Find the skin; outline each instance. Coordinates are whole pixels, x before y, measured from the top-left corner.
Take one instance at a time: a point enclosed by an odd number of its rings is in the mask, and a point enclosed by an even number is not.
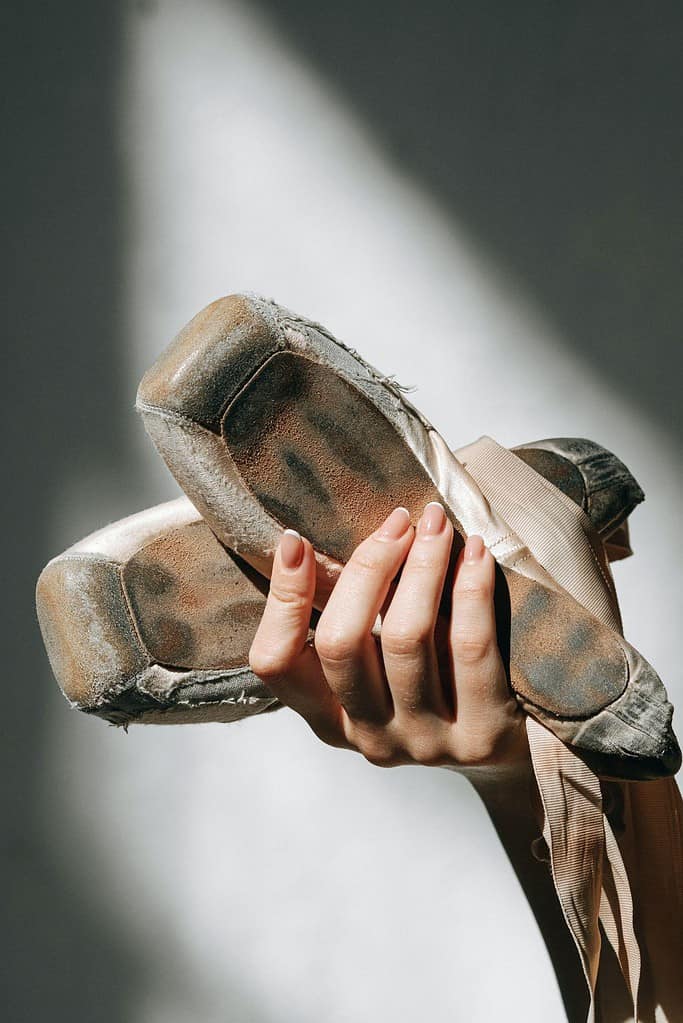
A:
[[[447,579],[454,530],[438,503],[427,506],[415,530],[410,524],[408,513],[399,507],[355,551],[341,573],[317,625],[313,645],[307,641],[315,584],[314,552],[309,542],[290,530],[284,534],[275,557],[267,605],[250,651],[250,667],[281,701],[303,716],[322,742],[360,752],[371,763],[385,767],[407,764],[449,767],[467,771],[485,768],[498,772],[523,770],[529,758],[523,715],[509,688],[497,645],[493,604],[495,561],[478,536],[471,536]],[[444,586],[452,587],[451,617],[445,622],[439,612]],[[372,633],[381,612],[381,636]]]
[[[497,643],[493,598],[495,561],[479,536],[470,536],[453,569],[449,567],[454,531],[440,504],[427,504],[415,530],[405,509],[397,509],[355,551],[338,578],[310,642],[309,629],[315,586],[315,559],[311,544],[290,529],[284,533],[275,556],[266,608],[250,651],[250,666],[280,701],[301,715],[324,743],[358,752],[374,765],[386,767],[408,764],[443,767],[463,773],[477,790],[516,872],[547,945],[570,1022],[586,1019],[587,993],[576,951],[564,921],[547,864],[531,854],[542,829],[539,797],[532,770],[523,715],[510,690]]]
[[[325,744],[358,752],[373,764],[384,767],[408,764],[446,767],[464,774],[481,798],[534,913],[554,968],[568,1021],[585,1023],[588,1007],[588,991],[571,934],[562,918],[542,837],[543,816],[529,749],[525,719],[510,690],[497,644],[494,604],[495,561],[480,536],[470,536],[452,568],[453,529],[440,504],[427,504],[415,530],[405,509],[397,507],[385,522],[358,546],[334,585],[311,641],[309,632],[316,582],[315,555],[310,542],[287,529],[276,552],[266,608],[248,662],[281,702],[301,714]],[[619,963],[604,942],[599,976],[612,1006],[615,991],[622,988]],[[626,1019],[632,1010],[627,1004],[615,1011]]]

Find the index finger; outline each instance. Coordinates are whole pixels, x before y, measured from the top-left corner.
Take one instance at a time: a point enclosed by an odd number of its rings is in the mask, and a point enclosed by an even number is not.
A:
[[[323,741],[335,745],[345,745],[341,721],[341,707],[326,682],[318,659],[312,647],[307,643],[315,585],[315,557],[311,544],[292,530],[287,530],[282,536],[274,561],[270,588],[265,608],[250,650],[249,661],[252,671],[259,676],[278,699],[301,715]]]

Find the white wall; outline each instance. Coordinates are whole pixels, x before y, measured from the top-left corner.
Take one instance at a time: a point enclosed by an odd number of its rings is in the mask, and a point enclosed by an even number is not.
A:
[[[585,435],[615,449],[633,469],[649,497],[631,526],[636,558],[615,567],[628,637],[657,665],[675,701],[682,699],[677,651],[680,593],[675,562],[678,522],[670,509],[681,506],[678,450],[572,352],[572,345],[476,249],[459,225],[390,161],[345,103],[250,9],[211,0],[162,0],[152,20],[131,16],[121,88],[121,145],[128,176],[127,362],[132,402],[137,379],[174,334],[203,304],[230,291],[259,291],[324,323],[384,371],[419,389],[415,401],[455,447],[488,432],[506,445],[551,435]],[[131,1023],[359,1021],[489,1021],[501,1018],[537,1023],[563,1018],[554,976],[524,899],[485,816],[465,783],[445,771],[408,768],[382,772],[349,753],[324,748],[296,717],[286,712],[235,726],[132,729],[128,734],[66,712],[54,720],[45,793],[46,812],[66,869],[77,858],[81,877],[100,913],[119,923],[145,961],[148,986]],[[138,461],[148,480],[142,502],[161,500],[177,492],[129,407],[125,407]],[[105,488],[100,507],[81,507],[84,534],[111,517],[112,491]],[[74,494],[65,497],[70,523],[55,515],[55,550],[72,540]],[[134,511],[138,494],[118,495],[123,511]]]

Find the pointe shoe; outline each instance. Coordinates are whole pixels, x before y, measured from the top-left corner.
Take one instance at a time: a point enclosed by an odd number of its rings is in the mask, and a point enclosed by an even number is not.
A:
[[[627,467],[612,452],[590,440],[583,438],[550,438],[512,447],[512,452],[564,494],[584,511],[601,540],[609,561],[620,560],[632,555],[630,544],[628,517],[637,505],[644,500],[644,493]],[[487,446],[482,444],[483,439],[458,449],[453,453],[468,470],[472,455],[487,462]]]
[[[291,526],[309,538],[316,551],[319,604],[325,598],[353,548],[397,505],[407,506],[415,522],[428,500],[442,501],[454,525],[456,552],[468,534],[479,533],[500,567],[497,603],[499,637],[511,687],[522,707],[582,755],[616,777],[651,778],[672,774],[680,764],[680,750],[671,727],[672,710],[663,685],[649,663],[616,632],[605,627],[553,581],[499,516],[432,426],[407,400],[399,388],[321,328],[265,300],[235,296],[215,302],[196,317],[142,379],[137,402],[150,436],[179,483],[220,540],[267,576],[282,528]]]
[[[186,497],[139,513],[95,533],[50,562],[42,572],[37,589],[37,607],[44,640],[56,678],[72,706],[116,724],[233,721],[281,706],[248,667],[248,654],[264,605],[266,584],[220,544]],[[552,483],[565,483],[570,474],[558,452],[552,460],[540,460],[535,467]],[[590,511],[589,479],[572,480],[571,497]],[[575,446],[572,439],[554,442],[558,451]],[[619,487],[623,476],[620,462],[614,459]],[[600,485],[609,489],[609,474],[603,471]],[[527,444],[524,448],[532,458],[535,449]]]
[[[611,452],[592,441],[584,438],[551,438],[521,445],[512,449],[518,456],[584,509],[601,537],[610,561],[620,560],[632,555],[627,518],[644,499],[644,493],[627,467]]]
[[[48,563],[39,577],[36,594],[38,617],[53,672],[72,706],[124,726],[134,721],[143,723],[230,722],[280,705],[248,667],[248,651],[266,602],[262,591],[239,562],[222,546],[186,497],[131,516],[91,535]]]

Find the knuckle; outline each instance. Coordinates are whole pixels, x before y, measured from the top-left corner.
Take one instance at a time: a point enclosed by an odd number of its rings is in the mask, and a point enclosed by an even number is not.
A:
[[[442,730],[437,727],[430,721],[422,721],[413,719],[408,723],[404,723],[401,730],[402,738],[401,745],[412,763],[424,766],[437,766],[444,761],[445,753]]]
[[[322,660],[332,662],[342,662],[353,658],[359,653],[360,639],[349,632],[338,629],[333,629],[319,625],[315,633],[314,644],[317,654]]]
[[[480,664],[488,658],[492,648],[492,641],[488,636],[478,635],[469,632],[460,635],[456,635],[454,645],[455,656],[460,663],[467,665],[475,665]]]
[[[500,737],[493,732],[481,730],[478,734],[470,735],[461,740],[458,746],[457,759],[460,764],[465,767],[474,767],[491,765],[497,763],[500,744]]]
[[[442,744],[430,736],[414,742],[411,745],[411,756],[414,762],[422,766],[439,766],[444,762],[445,754]]]
[[[271,583],[270,588],[270,594],[277,600],[279,604],[287,606],[292,612],[307,610],[309,601],[305,595],[293,589],[287,587],[276,581]]]
[[[482,601],[490,599],[492,589],[490,584],[484,579],[474,576],[468,575],[463,578],[458,579],[456,586],[456,593],[460,599],[472,601]]]
[[[367,761],[377,767],[386,768],[397,766],[403,761],[398,752],[391,744],[378,742],[369,743],[366,741],[359,746],[359,751]]]
[[[370,763],[378,767],[391,767],[406,762],[406,758],[401,756],[401,751],[394,738],[386,729],[369,727],[365,725],[357,725],[348,720],[344,730],[345,738],[349,746],[357,751]]]
[[[412,622],[410,626],[400,626],[392,625],[383,629],[381,633],[381,643],[383,652],[394,657],[413,657],[422,652],[432,639],[432,629],[427,625]]]
[[[410,552],[409,557],[409,566],[410,572],[419,575],[426,575],[431,576],[436,572],[440,571],[445,559],[443,553],[435,549],[432,541],[422,540],[417,540]]]
[[[267,647],[261,645],[253,644],[249,652],[249,666],[252,672],[265,681],[273,681],[287,672],[290,665],[290,659],[284,649],[273,646]]]
[[[383,562],[381,546],[370,541],[366,541],[355,550],[349,562],[354,570],[362,574],[374,574],[383,570]]]

